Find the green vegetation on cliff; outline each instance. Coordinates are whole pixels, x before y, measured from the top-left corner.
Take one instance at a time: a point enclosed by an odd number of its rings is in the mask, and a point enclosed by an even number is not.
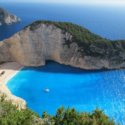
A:
[[[121,52],[125,53],[125,40],[111,40],[104,38],[100,37],[100,36],[95,34],[91,32],[87,29],[81,26],[67,22],[60,22],[48,21],[40,20],[31,24],[24,28],[25,29],[29,26],[31,27],[29,28],[33,31],[35,30],[37,25],[42,24],[47,24],[49,26],[51,24],[52,24],[61,29],[62,29],[62,33],[68,32],[73,36],[72,40],[66,40],[65,38],[65,43],[70,49],[70,44],[74,42],[78,45],[80,49],[77,51],[80,52],[82,55],[83,58],[86,54],[88,56],[101,57],[99,58],[104,57],[109,58],[114,56],[118,56]],[[118,60],[120,61],[121,59],[119,58]]]
[[[104,115],[103,111],[98,109],[98,108],[91,113],[83,112],[79,113],[79,112],[75,110],[75,108],[70,109],[68,106],[68,108],[64,108],[64,106],[57,109],[55,115],[52,116],[46,113],[46,111],[44,111],[41,117],[36,113],[31,110],[30,111],[28,107],[25,108],[27,109],[21,109],[19,112],[18,107],[18,106],[13,105],[11,101],[9,102],[5,100],[5,96],[4,94],[1,98],[0,103],[0,125],[116,125],[116,124],[113,119],[111,120],[109,120],[109,118],[105,113]],[[119,125],[118,123],[117,125]]]

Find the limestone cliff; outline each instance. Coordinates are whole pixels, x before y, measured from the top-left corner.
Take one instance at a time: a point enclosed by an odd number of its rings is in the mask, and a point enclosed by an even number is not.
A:
[[[16,22],[21,21],[18,17],[9,13],[4,9],[0,7],[0,25],[5,24],[9,24],[13,22]]]
[[[125,67],[125,61],[124,63],[125,57],[125,53],[120,51],[117,52],[117,51],[119,47],[116,43],[116,47],[114,51],[118,54],[111,57],[112,56],[109,56],[112,50],[110,48],[106,49],[103,49],[95,44],[90,44],[89,49],[85,52],[91,52],[92,54],[88,54],[84,53],[84,57],[82,52],[85,49],[81,49],[80,45],[73,41],[73,36],[68,32],[63,32],[63,30],[53,24],[48,24],[40,23],[31,28],[31,24],[25,28],[21,31],[17,33],[10,38],[4,40],[0,42],[0,62],[16,61],[25,66],[31,66],[35,67],[40,66],[44,66],[47,59],[48,60],[52,60],[58,62],[58,63],[72,66],[88,70],[95,69],[100,69],[105,68],[110,69],[114,69],[122,67]],[[70,41],[70,44],[66,44],[67,41]],[[96,57],[94,54],[92,53],[96,53]],[[99,56],[102,54],[104,56]]]

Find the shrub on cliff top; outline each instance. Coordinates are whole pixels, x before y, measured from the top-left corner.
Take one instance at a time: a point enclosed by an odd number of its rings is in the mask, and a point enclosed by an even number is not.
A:
[[[37,116],[38,117],[40,116],[34,112],[27,107],[25,108],[27,109],[21,109],[19,112],[18,107],[18,106],[12,104],[12,103],[10,100],[9,102],[5,100],[5,96],[6,97],[4,94],[1,98],[0,103],[1,110],[0,113],[0,125],[30,125],[31,123],[32,118],[33,120],[33,115]]]

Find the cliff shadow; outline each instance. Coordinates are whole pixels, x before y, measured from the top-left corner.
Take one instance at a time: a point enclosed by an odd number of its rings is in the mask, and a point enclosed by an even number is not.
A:
[[[55,73],[70,74],[84,74],[97,73],[101,73],[107,71],[105,72],[111,71],[115,71],[113,70],[104,69],[96,70],[86,70],[74,67],[68,65],[60,64],[56,62],[52,61],[49,60],[48,62],[47,60],[45,66],[37,67],[25,67],[21,70],[23,71],[28,70],[34,70],[38,72]]]
[[[70,74],[83,74],[98,73],[113,71],[116,71],[114,70],[103,69],[97,70],[86,70],[74,67],[68,65],[60,64],[56,62],[52,61],[49,60],[48,62],[47,60],[45,66],[35,67],[24,67],[21,71],[25,71],[30,70],[38,72],[54,73]],[[8,70],[13,71],[11,70],[15,71],[19,71],[19,70],[22,66],[18,63],[16,62],[12,62],[4,63],[4,62],[0,64],[0,73],[5,70],[6,71],[10,71]]]

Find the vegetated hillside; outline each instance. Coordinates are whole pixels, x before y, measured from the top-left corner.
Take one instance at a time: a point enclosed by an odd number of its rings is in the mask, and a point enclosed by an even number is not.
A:
[[[43,23],[46,24],[52,24],[61,29],[64,34],[66,31],[70,33],[73,36],[72,41],[68,40],[65,41],[65,44],[67,44],[69,48],[72,42],[76,42],[80,48],[79,52],[81,52],[83,57],[86,55],[89,56],[99,57],[97,56],[103,57],[107,57],[109,58],[118,55],[122,52],[125,53],[125,40],[111,40],[104,38],[100,37],[100,36],[93,33],[87,29],[81,26],[67,22],[59,22],[49,21],[39,20],[27,26],[27,27],[30,26],[30,29],[33,31],[36,27],[38,25]],[[25,26],[24,30],[26,28]]]
[[[26,109],[21,109],[19,112],[18,107],[18,106],[13,105],[11,101],[9,102],[8,103],[5,99],[6,97],[4,94],[1,98],[0,103],[0,125],[118,125],[120,124],[116,124],[113,119],[111,120],[109,120],[109,118],[105,113],[104,115],[103,110],[99,110],[98,108],[91,113],[83,112],[79,113],[79,112],[75,110],[75,108],[70,109],[68,106],[68,108],[64,108],[64,106],[57,109],[56,114],[52,116],[44,111],[41,117],[40,118],[39,114],[35,113],[36,112],[28,109],[30,108],[26,107]]]

